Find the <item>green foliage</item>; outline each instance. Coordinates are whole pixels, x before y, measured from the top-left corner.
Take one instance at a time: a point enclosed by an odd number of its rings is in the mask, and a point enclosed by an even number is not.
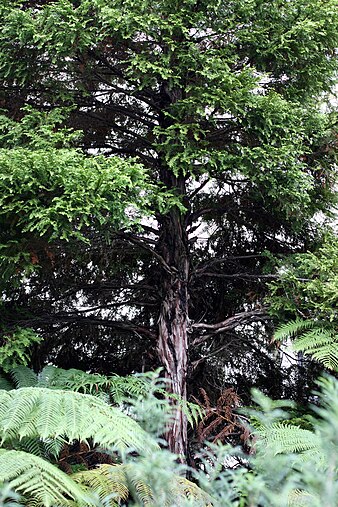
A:
[[[40,502],[42,506],[50,507],[56,505],[65,505],[69,504],[69,499],[76,500],[79,505],[91,505],[82,489],[77,486],[75,482],[53,465],[40,458],[21,451],[0,449],[0,476],[3,481],[8,481],[8,486],[23,494],[31,496]]]
[[[97,397],[70,391],[57,389],[63,382],[68,389],[77,387],[82,389],[91,385],[94,379],[98,381],[100,377],[75,370],[69,371],[48,367],[37,377],[28,368],[21,366],[11,371],[10,375],[18,386],[33,383],[37,386],[49,384],[49,388],[35,387],[21,387],[7,391],[0,391],[0,433],[2,444],[8,448],[0,451],[0,479],[9,482],[9,486],[24,495],[30,505],[96,505],[96,497],[108,505],[119,505],[122,500],[133,498],[143,505],[153,502],[155,496],[164,501],[163,505],[172,505],[184,497],[202,498],[204,493],[192,483],[176,476],[174,472],[176,456],[160,451],[157,458],[155,441],[129,417]],[[97,469],[78,472],[69,477],[48,462],[56,460],[65,442],[88,441],[102,449],[118,449],[125,458],[125,452],[140,451],[144,457],[142,462],[116,466],[102,465]],[[148,417],[156,415],[149,405],[151,397],[160,410],[159,415],[164,416],[167,403],[156,399],[152,394],[158,392],[157,374],[144,376],[143,390],[138,389],[139,400],[132,405],[136,417],[140,418],[136,408],[145,405]],[[164,496],[158,488],[164,483],[159,479],[157,489],[148,485],[150,470],[158,475],[158,467],[153,468],[156,458],[162,466],[166,465],[169,490]],[[1,453],[3,454],[3,463],[8,462],[8,468],[2,468]],[[130,388],[131,379],[126,379],[126,386]],[[146,401],[144,389],[147,383],[148,389]],[[119,384],[121,396],[122,378]],[[105,384],[100,384],[107,388],[108,378]],[[148,464],[150,455],[152,465]]]
[[[9,484],[2,484],[0,487],[0,504],[2,507],[6,504],[6,507],[22,507],[23,503],[20,503],[20,495],[19,495],[12,490],[8,485]]]
[[[254,413],[256,427],[259,421],[261,426],[253,434],[255,451],[245,456],[240,450],[217,445],[211,446],[209,451],[204,454],[203,465],[204,471],[196,474],[200,486],[212,496],[212,504],[227,507],[284,507],[295,506],[319,507],[323,505],[334,507],[338,499],[337,474],[338,412],[338,381],[332,377],[320,381],[320,408],[314,407],[317,417],[314,422],[315,430],[311,432],[277,421],[287,417],[287,413],[282,410],[283,405],[288,406],[286,402],[277,402],[257,393],[253,397],[262,409]],[[241,467],[236,466],[237,460],[243,460]]]
[[[68,239],[72,236],[85,239],[81,231],[95,222],[101,225],[106,223],[125,226],[138,220],[149,203],[149,192],[151,188],[141,165],[132,161],[128,162],[118,158],[107,159],[101,156],[86,157],[75,149],[32,149],[19,147],[14,149],[0,149],[1,173],[0,177],[1,201],[1,220],[22,233],[33,232],[51,239],[57,238]]]
[[[153,213],[155,208],[162,211],[179,202],[172,193],[165,192],[150,182],[149,177],[144,167],[134,159],[126,160],[118,157],[88,156],[79,149],[75,148],[74,143],[79,136],[78,132],[58,126],[63,122],[67,111],[56,109],[46,115],[26,106],[21,122],[16,122],[1,115],[2,126],[0,132],[0,226],[0,258],[1,276],[4,280],[22,278],[24,274],[28,275],[37,268],[39,260],[33,252],[37,243],[48,249],[48,243],[56,239],[68,241],[72,239],[89,242],[90,231],[94,228],[105,228],[105,240],[109,241],[112,231],[122,228],[129,228],[138,224],[141,218]],[[33,242],[32,235],[36,238]]]
[[[55,505],[113,507],[125,502],[134,506],[173,507],[177,505],[201,507],[216,505],[232,507],[280,507],[305,505],[309,507],[335,506],[338,498],[337,478],[338,408],[337,379],[328,378],[321,380],[320,407],[313,407],[318,416],[313,420],[314,428],[313,432],[275,421],[286,417],[283,407],[291,404],[270,400],[262,395],[254,395],[264,412],[255,412],[256,422],[260,423],[255,431],[255,452],[248,457],[239,450],[219,445],[211,445],[201,450],[202,467],[192,473],[199,487],[178,475],[185,470],[168,451],[153,448],[146,456],[128,455],[125,463],[114,465],[102,465],[91,470],[80,471],[68,476],[39,456],[19,450],[1,449],[0,454],[0,478],[8,482],[9,487],[22,493],[28,505],[50,506]],[[2,437],[31,434],[46,435],[43,425],[43,411],[49,413],[50,400],[44,388],[22,388],[9,392],[2,392],[0,420]],[[62,391],[64,406],[68,406],[67,398],[72,401],[73,411],[67,412],[85,438],[89,438],[87,413],[89,408],[97,414],[97,426],[102,418],[97,407],[107,406],[103,401],[84,394]],[[66,438],[79,438],[78,433],[73,433],[68,420],[67,428],[62,428],[60,417],[53,412],[52,418],[59,418],[58,430]],[[75,415],[74,408],[80,398],[86,409],[79,420]],[[54,422],[49,421],[48,438],[57,436]],[[58,400],[54,408],[63,420],[64,412]],[[242,460],[251,467],[232,467],[231,463]],[[48,395],[57,400],[61,392],[51,388]],[[111,433],[122,431],[120,426],[109,427]],[[162,409],[156,416],[163,418]],[[39,407],[37,401],[39,397],[43,405]],[[107,440],[97,439],[105,445]],[[11,438],[5,445],[15,441]],[[92,405],[86,406],[89,398]],[[8,406],[8,395],[12,400]],[[153,417],[155,412],[150,408]]]
[[[336,329],[333,323],[328,323],[309,320],[302,320],[298,319],[281,326],[275,331],[274,339],[282,341],[290,338],[294,338],[293,345],[294,350],[303,352],[319,362],[329,369],[338,370],[338,337]]]
[[[271,312],[278,316],[287,314],[305,316],[318,320],[327,320],[333,322],[337,319],[338,295],[338,241],[333,231],[329,230],[325,235],[320,245],[314,251],[294,255],[277,261],[277,267],[280,271],[281,279],[270,284],[270,296],[268,300],[271,308]]]
[[[2,337],[2,344],[0,347],[0,363],[2,370],[7,371],[14,368],[19,365],[27,365],[29,358],[29,353],[27,350],[32,344],[41,342],[41,338],[32,329],[26,328],[20,328],[9,334],[5,333]]]
[[[287,453],[291,454],[296,453],[302,453],[306,455],[308,453],[319,453],[319,448],[320,440],[317,435],[310,431],[296,426],[290,423],[289,425],[287,421],[273,424],[269,426],[265,426],[258,431],[258,436],[262,441],[263,445],[269,445],[269,449],[273,450],[274,454]]]
[[[24,366],[19,366],[8,371],[6,375],[0,375],[0,385],[2,389],[9,390],[16,388],[27,387],[43,387],[51,389],[58,389],[74,391],[101,397],[117,405],[132,404],[138,399],[142,401],[152,396],[162,397],[165,407],[167,403],[164,398],[173,400],[176,405],[185,413],[191,426],[194,427],[201,417],[203,412],[198,404],[181,400],[180,398],[172,394],[166,392],[163,380],[158,377],[158,372],[132,375],[124,377],[116,375],[108,376],[88,373],[77,369],[71,369],[67,370],[51,366],[47,366],[37,375],[30,369]],[[160,405],[159,400],[154,403]],[[138,410],[140,412],[140,406]]]
[[[223,2],[208,0],[198,3],[143,0],[139,2],[58,0],[27,2],[2,2],[0,9],[0,71],[2,116],[0,195],[0,270],[9,299],[27,283],[42,289],[45,314],[58,321],[58,337],[67,333],[59,319],[69,317],[79,334],[102,348],[109,332],[115,340],[134,345],[137,335],[113,326],[110,318],[116,305],[129,313],[148,339],[155,333],[159,310],[166,298],[163,284],[169,269],[180,273],[180,254],[169,267],[163,262],[178,237],[187,258],[188,297],[193,334],[201,334],[193,324],[201,319],[207,307],[206,321],[214,323],[252,306],[248,294],[261,293],[262,250],[293,251],[313,236],[313,217],[332,208],[335,177],[333,119],[323,106],[336,76],[337,18],[334,0],[298,0],[270,5],[260,0]],[[98,317],[106,317],[102,326],[83,325],[88,314],[70,306],[69,299],[63,297],[65,285],[74,290],[80,286],[92,287],[80,296],[102,310]],[[121,301],[121,290],[102,295],[94,286],[114,279],[114,284],[134,286],[144,281],[145,291],[131,298],[138,311],[132,312]],[[210,281],[194,267],[224,255],[237,256],[245,262],[214,264]],[[20,294],[21,311],[28,308],[35,324],[41,308],[36,292]],[[199,231],[213,229],[208,250],[200,248]],[[87,354],[86,345],[76,343],[77,353]],[[52,328],[39,318],[45,336]],[[223,274],[234,278],[224,289]],[[149,347],[141,331],[140,349]],[[152,228],[141,217],[152,216]],[[156,359],[150,361],[149,368],[159,366]],[[215,350],[226,351],[222,344],[215,344]],[[56,346],[49,358],[64,348]],[[93,370],[88,358],[84,369]],[[244,257],[258,255],[252,263]],[[128,371],[141,370],[138,363]],[[155,294],[144,301],[153,287]],[[144,354],[136,352],[137,362]],[[195,347],[200,356],[203,347]]]
[[[315,251],[294,255],[277,263],[281,276],[280,280],[270,284],[270,294],[267,301],[269,302],[271,313],[284,320],[286,316],[296,316],[296,319],[279,326],[274,334],[274,339],[281,342],[292,338],[294,350],[303,352],[327,368],[333,370],[338,370],[337,306],[338,272],[338,243],[332,232],[326,235],[321,245]]]
[[[192,482],[175,474],[176,467],[174,461],[175,457],[164,451],[160,451],[156,454],[151,454],[151,460],[140,460],[123,465],[102,465],[95,469],[76,473],[71,476],[75,482],[88,489],[88,493],[96,494],[104,505],[114,507],[128,500],[128,504],[135,505],[167,506],[195,504],[200,505],[209,505],[211,500],[210,496]]]
[[[71,111],[69,108],[55,108],[51,111],[47,113],[37,111],[30,106],[22,107],[22,112],[23,116],[19,122],[9,118],[4,113],[0,115],[0,145],[2,149],[30,148],[32,150],[38,150],[56,148],[74,148],[76,142],[81,136],[81,132],[64,127],[63,125]]]
[[[73,505],[71,498],[78,505],[93,505],[94,499],[89,497],[73,480],[48,461],[55,461],[66,442],[81,441],[90,441],[94,446],[98,445],[110,451],[117,450],[123,455],[127,452],[135,451],[147,453],[156,448],[154,440],[131,418],[96,397],[80,393],[35,387],[21,388],[9,391],[0,391],[1,404],[0,415],[0,426],[1,444],[7,449],[0,449],[0,480],[8,482],[10,488],[23,494],[29,505],[51,506],[56,505]],[[31,370],[22,366],[12,371],[12,377],[23,384],[32,382]]]
[[[146,433],[129,417],[116,408],[110,406],[102,400],[92,396],[69,391],[32,387],[34,388],[22,388],[10,391],[0,391],[1,406],[0,411],[0,436],[3,442],[14,438],[33,437],[38,437],[44,440],[52,438],[63,438],[69,441],[76,440],[85,441],[91,439],[96,444],[124,452],[128,449],[149,452],[154,446]]]
[[[45,331],[76,328],[74,350],[87,353],[100,343],[99,361],[107,357],[102,345],[109,340],[113,352],[134,348],[140,334],[137,367],[146,355],[152,364],[158,316],[163,308],[171,314],[168,286],[176,292],[176,279],[187,288],[183,311],[191,324],[194,364],[214,373],[218,364],[224,378],[224,354],[230,343],[241,369],[256,344],[247,331],[251,320],[232,335],[209,327],[247,309],[259,308],[262,291],[261,251],[292,252],[305,248],[319,230],[313,220],[318,212],[328,213],[334,200],[336,135],[332,133],[333,116],[325,112],[326,93],[330,93],[337,71],[338,18],[335,0],[245,1],[140,0],[107,1],[101,0],[3,1],[0,6],[0,99],[3,112],[0,136],[0,278],[5,290],[0,312],[11,325],[20,317]],[[100,438],[102,445],[111,445],[125,427],[121,419],[113,429],[111,407],[87,393],[103,393],[122,402],[125,393],[135,396],[144,389],[137,382],[48,369],[37,379],[37,386],[2,392],[4,435],[28,438]],[[225,450],[219,450],[217,466],[206,475],[217,505],[283,505],[290,491],[306,491],[307,480],[294,476],[283,455],[277,457],[274,478],[257,458],[262,473],[260,478],[252,473],[223,473]],[[272,311],[311,317],[317,321],[336,317],[337,281],[324,268],[336,258],[332,255],[326,264],[310,253],[301,267],[279,269],[283,280],[272,296]],[[168,482],[175,461],[155,455],[140,465],[160,506],[168,490],[153,477],[166,459],[161,480]],[[150,416],[163,414],[163,403],[147,405],[140,394],[140,419],[148,424]],[[66,355],[72,346],[66,331],[63,344],[56,340],[41,361],[46,364],[68,339]],[[17,384],[36,381],[26,369],[9,373]],[[206,249],[199,244],[199,230],[209,230]],[[141,222],[143,216],[154,216],[154,229]],[[151,423],[155,434],[163,425],[162,420]],[[95,425],[90,410],[99,410]],[[312,279],[313,284],[303,284],[298,278]],[[86,343],[80,343],[80,333],[86,334]],[[201,332],[195,324],[207,325]],[[137,413],[137,403],[128,408]],[[127,312],[134,322],[126,323]],[[33,442],[23,442],[33,450]],[[78,300],[87,311],[79,310]]]
[[[276,423],[272,428],[267,428],[259,433],[264,436],[260,443],[257,462],[259,471],[262,466],[267,472],[267,465],[263,462],[270,459],[277,466],[278,461],[275,462],[273,457],[278,453],[283,453],[289,462],[287,480],[294,483],[300,491],[292,492],[293,505],[302,505],[297,495],[301,494],[306,505],[313,507],[323,505],[335,505],[338,499],[337,476],[337,455],[336,451],[338,439],[338,410],[337,397],[338,381],[333,378],[324,378],[319,383],[321,389],[319,409],[316,405],[313,409],[318,414],[314,423],[315,431],[311,432],[285,424]]]

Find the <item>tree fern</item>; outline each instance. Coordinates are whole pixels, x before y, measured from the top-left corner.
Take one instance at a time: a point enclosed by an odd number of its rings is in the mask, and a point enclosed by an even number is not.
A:
[[[165,390],[161,382],[157,383],[158,374],[155,372],[147,374],[137,375],[131,375],[124,377],[116,375],[107,376],[89,373],[76,369],[71,369],[67,370],[50,365],[46,366],[37,376],[32,370],[25,366],[19,366],[10,370],[8,374],[0,373],[0,388],[7,390],[17,388],[35,386],[53,389],[71,390],[102,397],[104,400],[108,397],[113,403],[118,404],[134,399],[147,397],[151,391],[159,395],[168,397],[176,402],[187,417],[189,422],[192,427],[196,425],[203,415],[203,410],[198,404],[185,401]]]
[[[309,328],[314,328],[315,322],[311,320],[307,320],[295,319],[297,320],[290,321],[278,327],[275,331],[274,336],[274,340],[278,341],[282,341],[289,338],[293,338],[301,332]]]
[[[320,393],[315,393],[321,405],[313,407],[313,411],[317,413],[318,417],[313,419],[314,430],[313,432],[282,422],[270,423],[256,432],[258,437],[256,445],[257,454],[253,461],[259,474],[263,471],[267,480],[267,486],[271,487],[271,481],[273,477],[271,470],[278,470],[278,466],[284,466],[280,471],[280,479],[284,485],[289,482],[288,503],[274,501],[266,505],[281,506],[288,505],[295,507],[305,505],[309,507],[336,506],[338,501],[338,456],[337,452],[338,442],[338,381],[332,377],[325,377],[318,383],[321,389]],[[265,414],[261,418],[264,423]]]
[[[110,506],[120,505],[121,501],[126,501],[130,496],[132,489],[142,503],[142,505],[152,504],[153,498],[151,488],[143,481],[132,475],[132,465],[102,465],[95,469],[77,473],[72,476],[75,482],[88,487],[90,491],[97,493],[101,500],[110,497]]]
[[[194,426],[202,416],[202,408],[197,404],[183,401],[178,397],[173,394],[167,392],[162,386],[162,382],[156,383],[158,378],[158,373],[156,372],[140,375],[129,375],[124,377],[116,375],[107,376],[88,373],[75,369],[66,370],[52,366],[46,366],[38,376],[38,386],[45,387],[63,389],[68,389],[85,393],[97,395],[103,392],[108,394],[114,403],[118,404],[132,398],[146,397],[152,389],[153,394],[154,393],[166,396],[176,401],[186,415],[191,426]]]
[[[115,465],[102,465],[95,469],[76,473],[71,476],[73,480],[89,491],[97,494],[101,500],[110,497],[109,506],[113,507],[117,506],[126,501],[132,496],[138,501],[137,505],[157,505],[155,496],[150,486],[145,481],[140,479],[132,463],[127,464]],[[169,506],[182,505],[183,501],[187,499],[198,501],[198,505],[210,505],[211,497],[195,484],[185,478],[175,475],[173,470],[169,489],[170,491],[169,497],[162,507]]]
[[[15,439],[9,442],[7,440],[7,446],[10,445],[10,448],[17,450],[21,450],[50,461],[56,460],[65,444],[63,439],[59,438],[44,440],[38,437],[23,437],[25,438]]]
[[[10,369],[6,372],[0,370],[0,389],[5,390],[9,390],[17,388],[26,387],[30,387],[38,385],[38,378],[34,371],[26,366],[20,365]]]
[[[256,433],[261,440],[263,445],[269,446],[269,447],[275,454],[284,453],[302,453],[308,451],[313,451],[319,453],[320,441],[320,437],[313,432],[290,424],[287,422],[277,422],[268,426],[259,429]]]
[[[0,437],[3,442],[16,438],[31,437],[38,437],[44,440],[59,438],[65,438],[69,441],[76,440],[84,441],[91,439],[96,444],[107,447],[113,447],[120,451],[131,449],[144,452],[148,452],[156,447],[150,437],[136,422],[116,408],[110,406],[100,399],[80,393],[42,388],[22,388],[17,390],[7,391],[0,391]]]
[[[82,488],[69,477],[56,467],[44,460],[36,456],[20,451],[0,449],[0,473],[1,481],[6,481],[12,489],[23,494],[26,498],[33,497],[45,507],[60,505],[68,505],[69,499],[76,501],[78,505],[88,506],[92,504]]]
[[[108,504],[113,507],[118,506],[121,501],[126,501],[129,496],[129,490],[124,469],[120,466],[113,467],[108,465],[102,465],[95,469],[76,473],[72,475],[72,479],[79,484],[85,489],[96,494],[101,501],[103,501],[109,497]]]
[[[38,377],[38,383],[39,387],[44,387],[77,391],[87,394],[96,394],[100,391],[107,391],[109,384],[109,378],[102,375],[89,373],[76,369],[69,369],[67,370],[53,366],[46,366],[41,372]]]
[[[319,362],[329,369],[338,370],[338,334],[333,324],[329,323],[318,322],[311,320],[303,320],[297,319],[281,326],[275,331],[274,339],[281,341],[290,338],[294,338],[293,344],[294,350],[303,352]]]
[[[26,366],[21,365],[14,368],[10,370],[10,375],[12,379],[13,383],[16,388],[28,387],[32,387],[37,385],[37,375],[31,369]]]

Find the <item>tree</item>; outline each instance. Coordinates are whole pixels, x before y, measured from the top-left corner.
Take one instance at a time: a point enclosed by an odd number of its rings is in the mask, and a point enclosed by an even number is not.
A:
[[[3,322],[6,327],[29,326],[62,338],[46,341],[45,357],[56,351],[59,358],[72,357],[67,332],[81,349],[104,360],[110,345],[115,355],[130,356],[127,368],[162,363],[174,394],[186,399],[188,384],[207,366],[209,358],[220,357],[229,348],[239,364],[244,354],[260,353],[267,313],[262,304],[266,282],[279,274],[264,271],[269,263],[264,252],[285,253],[306,250],[318,237],[315,213],[326,213],[332,202],[334,181],[332,119],[318,107],[332,88],[336,69],[337,13],[333,0],[263,1],[169,0],[117,1],[4,1],[1,7],[0,63],[1,103],[7,117],[21,125],[19,134],[11,135],[5,122],[2,137],[2,212],[2,259],[12,261],[4,283]],[[82,137],[70,141],[78,150],[63,152],[66,133],[55,143],[55,124],[49,119],[57,107],[68,108],[68,119],[62,119],[64,128],[82,131]],[[183,456],[187,454],[187,423],[180,410],[167,436],[171,450]],[[45,123],[53,124],[47,137],[56,152],[44,160],[40,138],[46,139]],[[130,205],[145,214],[152,212],[151,220],[127,216]],[[137,173],[132,183],[123,180],[123,174]],[[27,114],[27,104],[42,114]],[[106,175],[111,174],[100,187],[100,174]],[[14,172],[14,194],[8,189]],[[60,163],[62,177],[53,173]],[[40,179],[35,167],[42,168]],[[20,217],[20,206],[26,214]]]

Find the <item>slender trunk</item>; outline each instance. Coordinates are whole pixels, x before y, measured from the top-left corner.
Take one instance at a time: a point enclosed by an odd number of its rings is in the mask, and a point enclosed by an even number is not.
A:
[[[188,358],[188,337],[187,333],[188,317],[188,289],[187,285],[189,269],[188,244],[184,218],[176,207],[165,216],[162,223],[159,247],[162,255],[172,270],[171,274],[165,273],[161,282],[163,298],[159,318],[159,329],[158,352],[161,362],[165,369],[165,374],[169,384],[168,388],[174,394],[185,400],[187,399],[186,382]],[[181,409],[174,402],[174,419],[167,432],[167,438],[169,449],[180,456],[180,460],[184,463],[187,453],[187,419]],[[183,179],[180,183],[184,186]]]

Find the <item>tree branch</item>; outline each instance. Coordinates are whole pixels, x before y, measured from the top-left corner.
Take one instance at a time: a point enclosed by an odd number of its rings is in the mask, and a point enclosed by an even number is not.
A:
[[[172,275],[174,273],[174,269],[168,265],[164,258],[157,252],[143,241],[131,235],[129,235],[122,233],[118,233],[117,236],[127,240],[128,241],[139,246],[147,251],[151,253],[151,255],[155,257],[166,272]]]
[[[216,258],[208,261],[203,264],[201,262],[202,266],[196,269],[191,273],[197,276],[200,276],[209,268],[216,265],[221,264],[228,262],[235,261],[251,259],[262,258],[264,254],[247,254],[249,255],[230,256],[222,258]]]
[[[102,319],[91,317],[86,317],[82,315],[71,315],[67,313],[58,313],[54,314],[43,315],[30,319],[20,321],[21,324],[30,325],[37,325],[58,323],[86,325],[99,326],[121,330],[122,331],[133,332],[145,335],[153,339],[157,339],[157,333],[147,327],[139,325],[129,321],[117,321],[106,319]]]
[[[202,323],[196,323],[191,326],[192,330],[200,329],[210,331],[210,333],[197,338],[192,342],[192,346],[196,346],[206,341],[210,337],[223,332],[235,329],[237,326],[253,322],[270,319],[271,317],[266,313],[266,309],[251,310],[253,311],[242,312],[230,317],[225,320],[214,324]]]
[[[261,274],[239,273],[231,274],[221,273],[207,272],[203,272],[198,275],[199,276],[203,276],[220,278],[231,279],[247,279],[252,280],[268,279],[266,280],[275,279],[279,279],[281,275],[267,274]]]
[[[259,280],[257,281],[264,280],[277,280],[281,278],[281,275],[273,274],[258,274],[240,273],[230,274],[220,273],[206,272],[201,273],[197,276],[203,276],[220,278],[229,279],[238,279]],[[308,282],[312,279],[305,278],[297,278],[297,281],[304,282]]]

